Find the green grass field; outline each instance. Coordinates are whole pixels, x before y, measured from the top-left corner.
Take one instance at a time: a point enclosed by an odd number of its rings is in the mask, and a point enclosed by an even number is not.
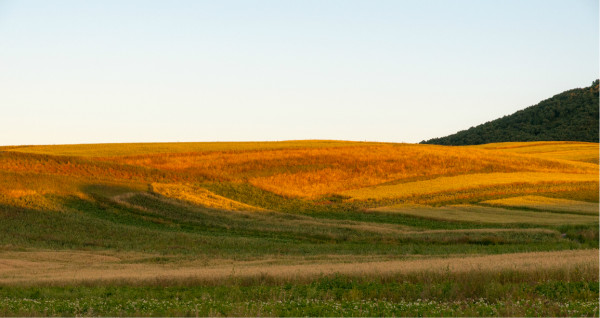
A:
[[[545,143],[543,158],[535,157],[539,144],[529,153],[520,145],[516,154],[496,144],[473,154],[469,147],[452,147],[320,141],[298,141],[277,143],[209,143],[40,146],[0,148],[0,316],[264,316],[598,316],[598,165],[590,162],[590,143],[557,144],[557,149],[586,158],[552,158]],[[308,174],[318,186],[306,196],[285,195],[264,186],[265,179],[300,190],[307,188],[299,178]],[[438,174],[396,169],[397,164],[427,169],[427,162],[446,165]],[[330,192],[323,190],[332,171],[336,172],[336,185],[352,179],[354,189],[332,187]],[[409,159],[393,159],[404,148],[428,160],[415,163]],[[398,179],[388,180],[386,171],[377,170],[378,163],[395,173]],[[356,150],[357,163],[341,158]],[[477,159],[489,160],[488,166],[479,166]],[[204,162],[223,158],[225,163]],[[345,149],[340,156],[335,156],[337,149]],[[376,158],[370,151],[380,151]]]

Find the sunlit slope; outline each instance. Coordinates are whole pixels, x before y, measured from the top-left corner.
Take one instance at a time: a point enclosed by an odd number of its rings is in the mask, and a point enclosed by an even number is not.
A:
[[[222,196],[217,195],[212,192],[197,186],[159,183],[151,183],[151,191],[169,198],[175,199],[208,208],[225,210],[246,211],[264,211],[266,210],[228,199]]]
[[[452,192],[489,187],[510,186],[521,187],[524,185],[530,185],[547,183],[560,184],[573,184],[573,191],[577,191],[578,183],[593,182],[598,181],[598,176],[593,174],[561,173],[555,172],[551,173],[535,172],[513,172],[511,173],[504,173],[470,174],[448,177],[441,177],[430,180],[402,183],[394,185],[384,185],[347,191],[341,193],[352,198],[365,200],[370,199],[403,198],[410,198],[433,193]]]
[[[286,196],[311,198],[388,183],[399,183],[465,174],[506,173],[529,172],[597,175],[599,166],[587,163],[562,161],[538,158],[517,154],[462,147],[452,147],[425,145],[393,144],[380,144],[343,147],[211,152],[128,156],[103,158],[107,161],[134,166],[140,166],[214,181],[247,182],[262,189]],[[569,181],[563,177],[559,177],[559,182]],[[582,181],[580,176],[573,181]],[[550,177],[542,181],[552,181]]]
[[[599,145],[596,143],[580,142],[558,141],[551,141],[549,142],[516,142],[496,143],[473,146],[471,147],[514,153],[523,154],[546,159],[559,159],[586,162],[599,164]]]
[[[302,140],[298,141],[262,142],[185,142],[163,143],[122,143],[88,144],[48,145],[12,146],[0,147],[0,151],[8,151],[65,156],[100,157],[127,156],[149,154],[163,154],[222,151],[237,151],[304,148],[340,147],[380,143],[373,143],[346,141],[324,140]]]
[[[541,187],[549,188],[546,192],[576,192],[579,188],[592,192],[598,183],[598,165],[586,162],[598,144],[582,143],[529,143],[488,145],[492,150],[481,147],[455,147],[428,145],[318,141],[294,141],[276,143],[190,143],[156,144],[156,149],[150,144],[81,145],[72,146],[43,146],[12,148],[0,152],[0,173],[10,173],[12,177],[5,177],[3,193],[7,196],[21,196],[31,190],[26,186],[11,187],[10,183],[17,174],[33,180],[37,174],[43,179],[49,176],[62,176],[90,184],[108,182],[177,184],[198,189],[207,183],[223,182],[249,185],[286,197],[311,199],[338,194],[357,200],[400,198],[413,198],[426,195],[469,191],[474,193],[487,188],[486,199],[495,187],[513,188],[509,191],[501,190],[498,195],[535,193]],[[182,200],[185,195],[189,200],[194,194],[183,194],[181,186],[172,186],[170,194]],[[66,156],[70,151],[82,153],[82,156]],[[563,159],[563,152],[569,152],[571,160]],[[61,155],[37,154],[45,152]],[[29,149],[37,153],[24,153]]]

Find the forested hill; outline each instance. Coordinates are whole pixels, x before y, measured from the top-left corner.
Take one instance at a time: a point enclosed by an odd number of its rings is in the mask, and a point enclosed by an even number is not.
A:
[[[590,87],[569,90],[542,101],[536,105],[523,109],[512,114],[445,137],[436,138],[420,142],[427,144],[452,145],[469,145],[499,142],[522,141],[576,141],[599,142],[599,81],[595,80]]]

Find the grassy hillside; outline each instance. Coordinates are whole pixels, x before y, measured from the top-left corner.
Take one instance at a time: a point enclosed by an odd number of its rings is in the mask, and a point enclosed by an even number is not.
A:
[[[500,142],[535,141],[574,141],[599,142],[599,81],[595,80],[590,87],[574,89],[561,93],[515,113],[459,132],[445,137],[435,138],[421,142],[427,144],[452,145],[473,145]]]
[[[0,147],[0,315],[298,315],[304,313],[315,315],[489,315],[494,314],[533,315],[597,315],[598,227],[598,144],[567,142],[494,144],[471,147],[323,141],[294,141],[277,143],[229,143],[137,144]],[[556,284],[567,286],[562,294],[553,294]],[[486,290],[483,303],[471,300]],[[572,263],[550,262],[569,257]]]

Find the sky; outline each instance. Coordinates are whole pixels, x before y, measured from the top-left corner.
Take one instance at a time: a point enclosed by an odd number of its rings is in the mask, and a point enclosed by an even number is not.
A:
[[[0,145],[130,142],[218,141],[328,139],[367,141],[414,142],[444,136],[515,112],[568,89],[589,86],[599,75],[599,9],[597,0],[294,0],[221,0],[217,1],[81,0],[0,0]]]

